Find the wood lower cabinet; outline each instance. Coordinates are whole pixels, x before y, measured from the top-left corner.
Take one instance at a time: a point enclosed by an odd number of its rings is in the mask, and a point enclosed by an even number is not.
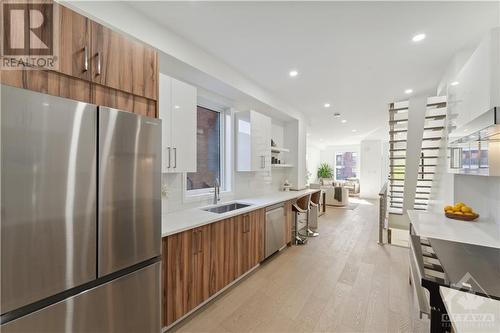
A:
[[[237,242],[236,246],[237,250],[237,276],[240,276],[255,266],[264,259],[264,245],[265,209],[261,209],[239,216],[237,223]]]
[[[186,314],[211,296],[215,294],[252,268],[264,259],[264,241],[265,209],[260,209],[255,211],[223,220],[198,228],[169,236],[163,239],[163,248],[164,318],[164,326],[168,326]]]
[[[237,225],[239,218],[238,216],[217,222],[210,225],[210,268],[209,289],[210,297],[232,282],[237,278],[237,257],[236,253],[237,249]]]
[[[164,311],[164,321],[166,326],[174,322],[196,307],[209,297],[209,258],[210,252],[208,239],[209,235],[209,225],[176,234],[164,239],[164,263],[165,267],[164,272],[164,302],[165,306]]]

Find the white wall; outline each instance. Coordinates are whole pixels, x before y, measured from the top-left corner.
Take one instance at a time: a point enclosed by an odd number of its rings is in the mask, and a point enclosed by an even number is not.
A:
[[[409,101],[408,118],[407,146],[405,164],[404,196],[403,203],[403,213],[405,214],[407,209],[413,209],[414,205],[416,188],[418,175],[418,169],[420,161],[420,157],[425,121],[425,115],[427,107],[427,95],[422,94],[417,96],[411,97]]]
[[[308,180],[309,183],[315,182],[317,178],[317,171],[319,166],[321,162],[321,152],[320,148],[314,145],[309,142],[307,142],[307,151],[306,155],[307,171],[310,175],[310,176]]]
[[[498,226],[499,234],[500,232],[500,177],[489,177],[465,175],[454,175],[454,202],[462,201],[471,207],[480,214],[482,218],[494,220]]]
[[[385,167],[387,154],[384,151],[384,146],[381,140],[362,140],[360,146],[360,196],[364,198],[376,199],[378,198],[378,194],[383,184],[383,175]]]
[[[321,162],[325,162],[329,164],[333,169],[335,166],[335,153],[338,152],[357,152],[359,157],[360,155],[360,147],[359,143],[354,145],[332,145],[328,146],[323,150],[322,150],[320,155],[321,159]]]

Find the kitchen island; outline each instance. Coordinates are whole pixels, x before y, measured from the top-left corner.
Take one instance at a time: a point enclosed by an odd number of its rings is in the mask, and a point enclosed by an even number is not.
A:
[[[429,238],[433,238],[478,245],[491,247],[500,248],[500,225],[496,224],[494,220],[481,217],[474,221],[461,221],[447,218],[443,213],[439,213],[425,212],[413,210],[408,210],[408,214],[411,224],[415,231],[415,233],[421,237]]]

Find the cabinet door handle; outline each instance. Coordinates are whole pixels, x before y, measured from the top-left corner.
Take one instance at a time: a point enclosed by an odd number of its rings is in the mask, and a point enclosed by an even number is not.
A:
[[[88,70],[88,64],[89,66],[88,57],[88,47],[86,46],[84,46],[84,61],[83,72],[87,72]]]
[[[177,155],[176,157],[177,148],[175,147],[173,148],[174,154],[174,164],[173,168],[176,168],[177,164]]]
[[[198,230],[193,230],[192,239],[192,253],[197,255],[199,247],[198,244]]]
[[[243,232],[246,233],[250,231],[249,215],[245,215],[244,217]]]
[[[96,56],[97,56],[97,71],[96,75],[98,76],[101,75],[101,55],[99,51]]]
[[[198,253],[201,253],[202,251],[202,230],[199,230],[198,232],[199,236],[198,239],[199,237],[198,242],[199,242],[198,245],[199,243],[198,248]]]
[[[171,168],[171,148],[169,147],[167,147],[168,155],[168,166],[166,167]]]

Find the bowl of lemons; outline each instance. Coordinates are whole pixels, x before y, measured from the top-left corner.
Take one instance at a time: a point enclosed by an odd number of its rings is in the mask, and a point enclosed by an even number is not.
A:
[[[444,207],[444,210],[446,217],[457,220],[472,221],[478,218],[479,216],[473,209],[464,203],[462,202],[458,202],[458,203]]]

